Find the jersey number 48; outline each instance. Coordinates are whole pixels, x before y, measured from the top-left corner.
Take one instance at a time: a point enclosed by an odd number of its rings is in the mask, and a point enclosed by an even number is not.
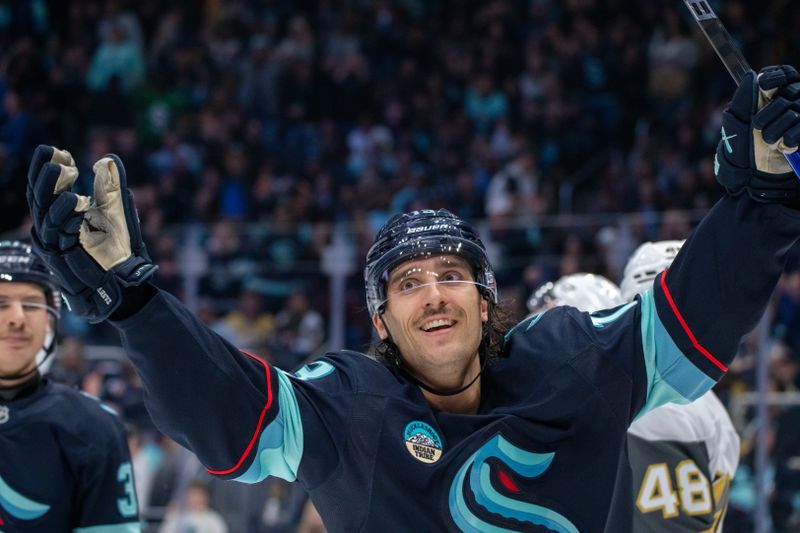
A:
[[[675,467],[674,478],[677,483],[677,492],[674,488],[673,479],[666,463],[659,463],[649,465],[644,475],[636,501],[637,508],[643,513],[649,513],[661,510],[664,519],[678,516],[681,506],[685,514],[692,515],[698,515],[711,513],[713,509],[713,503],[710,484],[708,479],[692,460],[688,459],[681,462]]]

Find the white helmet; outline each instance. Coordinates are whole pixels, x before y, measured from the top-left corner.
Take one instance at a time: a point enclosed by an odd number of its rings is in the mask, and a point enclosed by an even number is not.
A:
[[[586,273],[578,273],[562,277],[554,283],[550,282],[537,289],[528,301],[528,309],[532,312],[542,311],[560,305],[569,305],[586,312],[592,312],[617,306],[624,303],[618,287],[612,282],[603,276]]]
[[[646,242],[640,245],[630,257],[625,267],[622,281],[620,286],[623,299],[629,301],[651,286],[652,282],[659,273],[670,266],[678,253],[685,240],[665,240],[654,242]]]

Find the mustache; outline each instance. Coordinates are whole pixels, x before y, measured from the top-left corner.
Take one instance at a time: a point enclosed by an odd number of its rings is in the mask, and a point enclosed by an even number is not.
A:
[[[449,315],[449,307],[445,304],[446,305],[441,305],[434,308],[427,308],[423,311],[423,315],[420,318],[420,320],[424,320],[431,316],[440,315]]]

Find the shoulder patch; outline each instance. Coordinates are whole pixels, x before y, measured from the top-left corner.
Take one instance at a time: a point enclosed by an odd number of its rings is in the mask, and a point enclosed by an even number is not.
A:
[[[326,361],[316,361],[305,365],[294,373],[295,377],[303,381],[319,379],[328,375],[334,372],[335,368],[332,364]]]

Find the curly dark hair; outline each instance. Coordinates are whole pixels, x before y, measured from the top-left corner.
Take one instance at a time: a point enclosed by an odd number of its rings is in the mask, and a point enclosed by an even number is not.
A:
[[[491,364],[495,359],[504,356],[505,336],[515,323],[511,309],[503,303],[496,304],[489,300],[488,311],[488,320],[484,322],[481,342],[479,346],[479,356],[482,363]],[[401,366],[401,361],[399,349],[394,342],[388,338],[379,341],[375,344],[372,351],[376,358],[392,366]]]

